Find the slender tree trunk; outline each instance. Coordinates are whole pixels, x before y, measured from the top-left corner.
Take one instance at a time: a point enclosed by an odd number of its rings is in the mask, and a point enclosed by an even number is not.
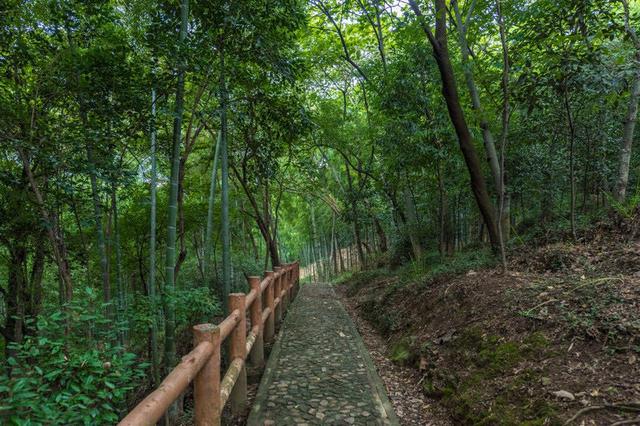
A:
[[[208,202],[207,221],[205,237],[203,272],[211,290],[214,290],[215,284],[213,278],[213,274],[209,273],[209,266],[211,262],[212,241],[213,233],[213,217],[215,201],[215,193],[216,185],[218,160],[221,142],[221,132],[218,132],[216,145],[215,146],[213,160],[213,166],[210,179],[209,197]]]
[[[411,245],[414,258],[417,262],[421,260],[423,253],[423,249],[420,237],[418,220],[417,219],[416,208],[409,190],[408,189],[404,191],[405,210],[407,217],[407,231]],[[408,181],[406,185],[410,185]]]
[[[331,257],[334,276],[339,273],[338,266],[338,261],[337,257],[338,255],[338,251],[336,239],[336,215],[333,211],[332,217],[331,240]]]
[[[313,274],[313,281],[317,283],[318,281],[318,270],[317,266],[318,258],[316,253],[316,249],[314,248],[315,242],[316,241],[312,241],[311,246],[310,244],[311,250],[310,250],[312,266]]]
[[[468,30],[473,6],[470,9],[465,22],[462,22],[462,17],[460,13],[457,0],[452,0],[451,4],[455,13],[463,66],[462,67],[467,87],[471,96],[472,108],[477,112],[479,119],[479,124],[482,131],[483,140],[488,163],[490,167],[495,187],[497,193],[500,183],[500,168],[498,156],[496,151],[494,139],[482,107],[480,98],[474,78],[472,64],[469,60],[469,49],[466,35]]]
[[[254,195],[249,187],[244,168],[242,175],[234,166],[232,169],[238,180],[254,211],[254,218],[267,248],[267,254],[272,264],[272,268],[281,265],[277,241],[277,225],[272,226],[269,198],[268,181],[265,184],[265,193],[263,199],[263,211],[261,212],[256,199]]]
[[[501,0],[496,0],[496,9],[502,49],[503,53],[503,65],[502,82],[503,98],[502,121],[502,129],[500,153],[500,175],[498,189],[499,205],[498,224],[497,222],[500,244],[500,252],[503,270],[506,274],[507,268],[504,227],[509,226],[509,222],[503,223],[503,214],[505,210],[506,191],[505,184],[505,172],[504,168],[505,164],[506,146],[508,137],[510,113],[509,86],[509,60],[506,30],[503,19],[500,3]]]
[[[373,216],[373,220],[377,235],[378,235],[379,243],[379,248],[381,253],[386,253],[388,250],[388,246],[387,237],[383,227],[380,221],[377,217]]]
[[[632,85],[627,113],[624,121],[623,134],[619,159],[619,166],[615,197],[618,202],[624,202],[629,178],[629,174],[632,146],[635,127],[638,111],[638,102],[640,98],[640,70],[639,70],[634,77]],[[639,65],[637,65],[640,69],[640,53],[635,58]]]
[[[452,124],[456,132],[461,150],[470,176],[470,185],[477,204],[487,228],[493,252],[499,252],[499,239],[495,220],[495,216],[482,171],[469,129],[460,103],[453,69],[450,61],[447,43],[447,31],[446,27],[447,17],[445,0],[435,0],[436,16],[436,32],[434,37],[415,0],[409,0],[410,5],[417,17],[433,49],[433,53],[439,68],[442,81],[442,90]]]
[[[151,114],[152,116],[150,125],[151,155],[150,207],[150,233],[149,256],[149,278],[147,292],[150,300],[151,308],[150,341],[150,356],[152,364],[152,376],[155,385],[159,384],[160,373],[159,368],[160,361],[159,360],[157,336],[157,314],[158,312],[156,290],[156,231],[157,227],[156,222],[157,196],[157,165],[156,142],[156,92],[154,87],[151,92]]]
[[[315,217],[315,210],[313,205],[311,204],[310,208],[310,212],[312,229],[312,252],[314,260],[314,265],[317,272],[318,278],[320,274],[320,268],[318,263],[319,263],[321,257],[321,253],[319,253],[320,249],[318,241],[318,234]]]
[[[61,286],[62,287],[60,293],[62,302],[71,302],[73,295],[73,282],[71,277],[70,270],[65,243],[61,232],[58,217],[55,213],[50,213],[46,206],[44,198],[38,186],[30,166],[28,158],[22,149],[18,147],[18,153],[21,159],[24,171],[27,176],[31,189],[34,193],[47,233],[58,269]]]
[[[269,180],[267,179],[265,183],[263,210],[264,217],[263,222],[265,233],[265,240],[269,247],[270,256],[272,262],[272,266],[280,266],[281,264],[280,255],[277,240],[277,207],[276,210],[276,217],[275,222],[272,218],[271,209],[271,197],[269,187]],[[256,208],[256,215],[259,216],[259,212]]]
[[[164,368],[167,375],[174,366],[176,359],[175,326],[175,287],[176,243],[177,236],[176,229],[177,221],[179,173],[180,163],[180,153],[182,141],[182,123],[184,104],[185,64],[186,54],[181,50],[178,65],[178,76],[173,127],[173,141],[171,161],[170,193],[168,203],[168,224],[165,263],[165,284],[163,290],[163,302],[165,318]],[[189,0],[181,0],[181,21],[179,39],[182,50],[187,33],[187,26],[189,11]],[[173,417],[178,409],[174,404],[170,410],[169,417]]]
[[[94,223],[96,235],[96,240],[100,262],[102,277],[102,285],[103,299],[104,303],[111,303],[111,288],[109,268],[109,263],[102,221],[102,211],[97,179],[96,165],[93,152],[92,141],[88,141],[86,149],[88,162],[91,168],[90,173],[91,190],[94,213]],[[108,316],[113,320],[113,309],[110,305],[107,309]]]
[[[4,327],[1,331],[5,341],[5,356],[9,357],[14,355],[10,343],[17,343],[21,342],[23,337],[24,315],[24,305],[22,296],[24,292],[25,281],[24,270],[27,259],[27,252],[23,241],[18,241],[11,248],[10,246],[7,266],[8,278],[7,292],[2,294],[7,308]]]
[[[44,274],[45,264],[45,254],[44,245],[38,241],[35,248],[35,251],[30,278],[28,295],[29,301],[26,305],[25,312],[25,316],[34,320],[36,320],[40,312],[43,298],[43,289],[42,282]],[[33,335],[37,332],[35,322],[25,324],[25,334]],[[39,237],[44,237],[44,232],[38,234]]]
[[[345,169],[347,177],[349,195],[351,208],[353,219],[354,234],[356,246],[358,257],[358,262],[360,267],[364,267],[364,254],[362,244],[359,215],[357,208],[357,204],[353,187],[353,180],[350,171],[349,165],[345,158]]]
[[[124,347],[126,341],[126,330],[129,328],[124,329],[125,303],[126,298],[122,272],[122,256],[120,243],[119,222],[117,203],[117,187],[115,181],[112,184],[112,191],[111,195],[113,220],[113,245],[115,246],[116,264],[116,273],[117,309],[116,313],[119,344]]]
[[[337,236],[335,242],[335,243],[338,256],[338,262],[340,274],[341,273],[345,271],[345,262],[343,256],[343,249],[339,243]]]
[[[614,196],[619,203],[625,200],[628,181],[631,155],[634,132],[638,113],[638,104],[640,97],[640,41],[634,29],[630,24],[630,12],[627,0],[621,0],[624,11],[625,28],[627,33],[633,42],[635,50],[635,71],[631,88],[628,107],[624,122],[623,131],[623,135],[620,152],[618,178]]]
[[[440,236],[439,240],[439,251],[441,256],[449,255],[452,254],[453,248],[451,244],[452,239],[451,236],[451,224],[448,203],[448,199],[444,181],[443,173],[441,169],[440,161],[438,161],[436,167],[438,183],[439,199],[439,232]]]
[[[220,92],[221,148],[221,197],[222,211],[221,218],[223,255],[222,253],[222,284],[221,288],[223,312],[226,316],[229,313],[228,296],[230,292],[231,276],[231,257],[230,234],[229,203],[229,178],[228,145],[227,111],[228,95],[226,85],[225,52],[224,54],[225,41],[224,28],[220,40]]]
[[[563,96],[564,104],[567,115],[567,119],[569,127],[569,138],[570,145],[569,156],[570,154],[569,163],[570,185],[570,220],[572,236],[575,240],[577,238],[575,214],[576,206],[576,194],[575,171],[575,129],[573,117],[568,97],[567,88],[563,87]]]

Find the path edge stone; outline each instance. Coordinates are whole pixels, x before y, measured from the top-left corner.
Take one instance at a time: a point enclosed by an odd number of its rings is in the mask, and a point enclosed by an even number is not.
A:
[[[355,343],[359,350],[362,354],[362,358],[366,368],[368,377],[374,392],[378,398],[381,405],[385,411],[386,418],[392,426],[397,426],[400,424],[394,409],[387,395],[386,389],[376,369],[368,349],[367,349],[357,328],[351,317],[344,306],[342,302],[335,293],[333,285],[330,285],[331,290],[336,298],[340,307],[349,320],[349,325],[352,329],[355,337]]]

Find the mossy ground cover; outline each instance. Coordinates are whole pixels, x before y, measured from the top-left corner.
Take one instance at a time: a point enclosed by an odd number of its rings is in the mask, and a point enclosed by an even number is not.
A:
[[[462,337],[452,342],[449,349],[457,368],[439,375],[449,379],[441,390],[444,404],[450,408],[454,417],[462,422],[472,424],[498,424],[502,425],[519,424],[538,425],[559,424],[553,404],[546,399],[546,395],[537,395],[530,392],[531,384],[540,382],[545,373],[544,369],[534,368],[535,363],[549,354],[548,341],[542,333],[535,332],[525,337],[523,341],[506,340],[499,336],[483,334],[479,328],[466,329]],[[432,381],[425,383],[425,387],[436,389]],[[486,383],[496,384],[500,383],[500,387],[495,389]],[[492,401],[486,397],[494,393]],[[460,370],[465,374],[455,374]]]

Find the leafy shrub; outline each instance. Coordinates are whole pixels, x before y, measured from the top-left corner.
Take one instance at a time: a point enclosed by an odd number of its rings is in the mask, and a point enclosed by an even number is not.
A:
[[[190,326],[197,323],[205,321],[210,321],[214,316],[219,315],[222,311],[219,299],[206,287],[188,288],[177,289],[175,294],[176,318],[178,325]]]
[[[114,344],[117,330],[109,330],[105,325],[110,323],[101,313],[104,307],[97,303],[92,306],[95,296],[89,289],[87,302],[70,305],[63,311],[58,310],[40,317],[37,322],[35,335],[26,337],[21,343],[12,343],[9,347],[12,355],[6,360],[7,369],[0,377],[0,423],[19,425],[46,424],[114,424],[125,409],[127,394],[137,386],[145,375],[146,364],[139,362],[134,354],[125,352],[123,348]]]
[[[634,192],[630,197],[621,202],[617,200],[608,193],[604,193],[608,201],[617,214],[626,219],[630,219],[634,217],[634,216],[640,203],[640,182]]]

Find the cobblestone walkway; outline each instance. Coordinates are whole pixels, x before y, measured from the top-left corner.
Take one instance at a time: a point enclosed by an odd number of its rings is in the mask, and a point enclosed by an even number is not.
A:
[[[250,426],[322,424],[341,425],[397,425],[398,423],[381,381],[354,325],[330,286],[319,284],[303,285],[289,311],[264,373],[248,422]]]

